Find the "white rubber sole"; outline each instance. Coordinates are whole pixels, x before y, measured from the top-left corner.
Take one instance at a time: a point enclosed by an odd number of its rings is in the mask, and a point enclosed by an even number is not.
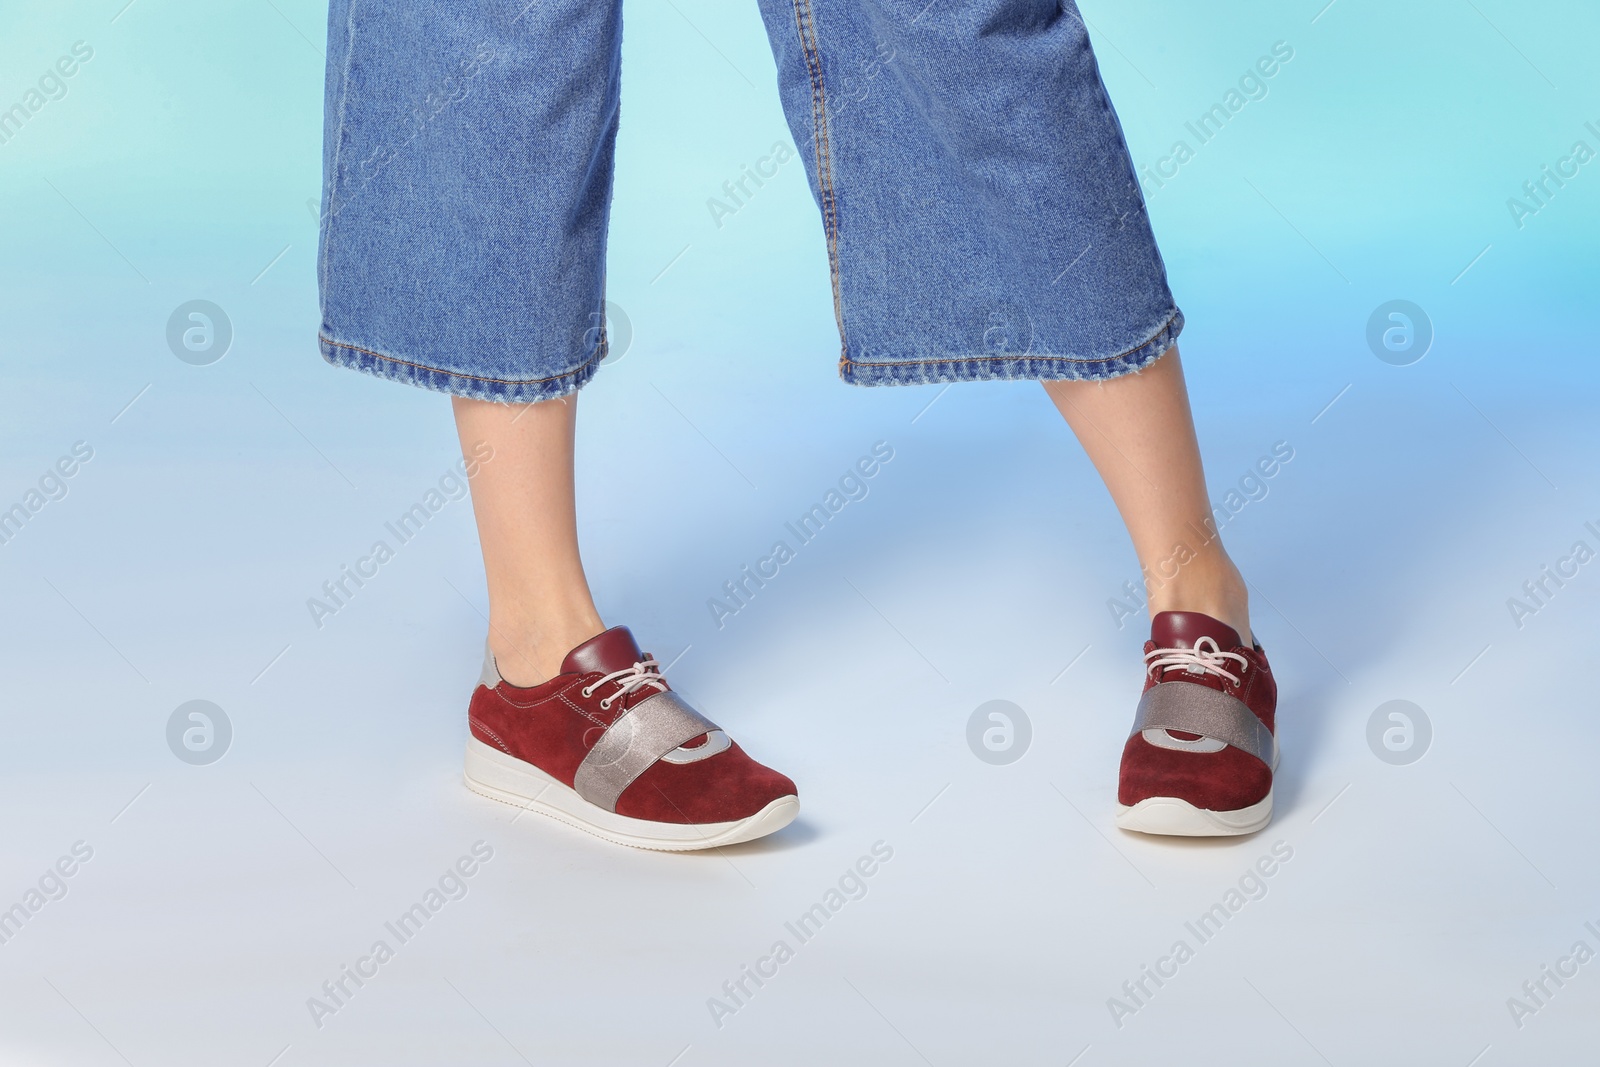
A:
[[[555,819],[613,843],[651,850],[688,851],[718,847],[757,839],[781,829],[795,819],[799,811],[798,797],[791,795],[778,798],[743,820],[703,824],[676,824],[637,819],[610,812],[583,799],[576,791],[534,766],[498,750],[474,738],[468,739],[465,757],[465,781],[468,788],[480,795]]]
[[[1272,794],[1270,789],[1265,798],[1254,805],[1231,811],[1216,811],[1199,808],[1180,798],[1166,797],[1151,797],[1131,806],[1119,805],[1115,821],[1118,828],[1149,834],[1171,836],[1236,836],[1257,832],[1270,822],[1272,813]]]

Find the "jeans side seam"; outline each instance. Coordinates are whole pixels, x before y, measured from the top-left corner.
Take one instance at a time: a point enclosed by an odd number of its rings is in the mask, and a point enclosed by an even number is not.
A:
[[[330,165],[331,174],[327,175],[327,205],[320,220],[319,275],[319,287],[324,299],[331,280],[329,276],[332,223],[335,215],[335,201],[338,193],[340,157],[345,138],[346,114],[351,69],[354,55],[355,0],[350,0],[345,27],[345,47],[344,62],[341,70],[334,145]]]
[[[1104,363],[1121,359],[1143,348],[1170,328],[1181,312],[1175,308],[1171,316],[1148,337],[1123,351],[1109,355],[1090,358],[1079,358],[1046,354],[1030,355],[1026,353],[989,356],[965,355],[933,359],[872,361],[855,361],[842,356],[842,364],[857,367],[904,367],[937,364],[975,362],[1011,362],[1030,359],[1066,363]]]
[[[1099,101],[1110,127],[1116,132],[1122,156],[1126,164],[1124,168],[1124,179],[1132,202],[1137,204],[1139,212],[1149,225],[1150,220],[1148,205],[1127,145],[1126,132],[1106,89],[1087,24],[1082,18],[1081,13],[1077,13],[1078,20],[1083,29],[1085,41],[1090,51]],[[1170,292],[1170,280],[1158,242],[1152,241],[1152,250],[1161,283]]]
[[[831,166],[830,140],[827,119],[827,105],[820,52],[816,42],[815,17],[809,0],[793,0],[798,34],[812,87],[814,154],[816,158],[817,177],[829,257],[830,277],[836,321],[841,339],[841,366],[847,361],[848,346],[842,306],[842,293],[838,249],[839,230]]]
[[[533,379],[499,379],[439,368],[398,358],[358,346],[338,342],[319,332],[318,340],[332,347],[362,353],[379,360],[433,373],[470,380],[505,385],[532,385],[569,378],[579,373],[593,363],[604,358],[605,352],[598,348],[595,354],[572,369],[556,375]]]

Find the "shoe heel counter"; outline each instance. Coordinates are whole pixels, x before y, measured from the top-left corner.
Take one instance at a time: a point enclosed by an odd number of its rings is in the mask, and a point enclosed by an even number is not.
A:
[[[486,637],[484,649],[484,660],[479,680],[479,684],[493,689],[503,681]]]

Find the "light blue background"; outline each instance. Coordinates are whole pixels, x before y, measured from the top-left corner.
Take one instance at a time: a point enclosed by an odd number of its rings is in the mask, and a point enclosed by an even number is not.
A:
[[[1296,56],[1149,204],[1187,326],[1182,342],[1212,489],[1217,499],[1279,440],[1296,456],[1226,529],[1283,688],[1278,821],[1257,840],[1190,847],[1112,831],[1116,759],[1137,692],[1139,633],[1105,606],[1138,569],[1103,487],[1034,384],[859,390],[840,385],[821,227],[796,162],[718,229],[705,201],[786,133],[755,5],[718,0],[632,0],[629,9],[609,286],[633,324],[632,346],[582,394],[579,451],[582,535],[598,603],[674,666],[674,684],[802,787],[803,822],[771,843],[698,860],[618,852],[469,797],[456,780],[484,598],[469,507],[453,502],[322,630],[304,603],[447,470],[456,448],[445,398],[325,367],[315,351],[314,202],[319,190],[323,8],[296,0],[8,5],[0,38],[0,106],[10,105],[78,39],[96,54],[1,150],[0,508],[11,505],[78,439],[96,455],[0,554],[0,907],[79,838],[97,857],[0,955],[0,1057],[12,1062],[361,1063],[535,1062],[872,1062],[1145,1063],[1180,1054],[1200,1062],[1532,1064],[1584,1055],[1600,999],[1593,963],[1521,1030],[1504,1002],[1600,917],[1600,870],[1592,846],[1597,703],[1587,682],[1600,575],[1588,566],[1518,629],[1506,604],[1600,520],[1593,351],[1600,159],[1518,229],[1505,203],[1600,124],[1594,4],[1487,0],[1084,4],[1137,165],[1152,163],[1277,40]],[[326,1029],[309,1027],[303,1000],[479,836],[504,859]],[[1297,850],[1268,895],[1122,1030],[1104,1003],[1280,836]],[[883,875],[724,1030],[709,1024],[704,1002],[878,838],[897,848]],[[879,439],[897,456],[821,537],[721,630],[705,604]],[[196,697],[228,709],[234,747],[212,767],[182,765],[165,747],[167,715]],[[980,764],[963,741],[968,714],[1000,697],[1032,716],[1033,748],[1008,768]],[[1420,363],[1394,368],[1366,347],[1367,316],[1395,297],[1426,308],[1437,337]],[[1365,746],[1367,716],[1396,697],[1428,710],[1434,747],[1410,767],[1383,765]],[[223,306],[236,336],[220,363],[194,368],[166,348],[167,316],[195,297]]]

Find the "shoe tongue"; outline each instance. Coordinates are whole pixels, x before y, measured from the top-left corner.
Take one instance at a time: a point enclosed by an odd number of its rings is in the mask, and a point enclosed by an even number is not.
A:
[[[581,674],[591,672],[609,673],[627,668],[644,658],[627,626],[616,626],[581,644],[568,653],[561,666],[561,674]]]
[[[1240,646],[1242,642],[1236,630],[1224,623],[1203,613],[1179,611],[1162,611],[1152,618],[1151,639],[1158,648],[1191,648],[1200,637],[1211,637],[1221,650],[1229,650]]]

